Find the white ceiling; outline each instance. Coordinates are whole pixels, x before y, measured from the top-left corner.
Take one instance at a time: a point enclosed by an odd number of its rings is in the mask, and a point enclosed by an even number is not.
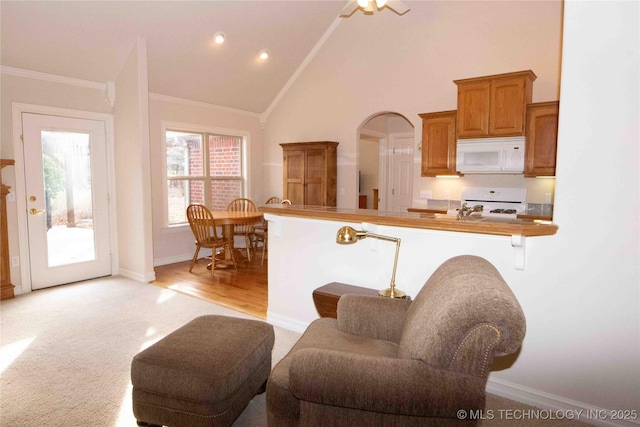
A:
[[[115,81],[138,36],[146,40],[150,92],[259,113],[264,112],[329,28],[345,5],[347,0],[243,1],[12,1],[1,0],[0,5],[1,31],[1,50],[0,63],[4,66],[99,82]],[[222,45],[213,44],[210,37],[218,31],[225,31],[228,40]],[[271,58],[266,61],[257,60],[258,52],[264,48],[270,49]]]

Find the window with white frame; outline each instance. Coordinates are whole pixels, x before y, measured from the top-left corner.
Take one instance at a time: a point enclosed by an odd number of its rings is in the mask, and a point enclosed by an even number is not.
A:
[[[244,140],[242,136],[226,135],[204,132],[194,132],[165,129],[167,196],[167,225],[179,225],[187,223],[186,209],[189,204],[198,203],[204,204],[212,211],[226,210],[228,203],[235,198],[243,197],[245,179],[243,171],[243,144]]]

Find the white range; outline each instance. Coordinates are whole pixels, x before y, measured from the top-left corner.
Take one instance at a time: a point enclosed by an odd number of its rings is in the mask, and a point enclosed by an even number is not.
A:
[[[483,217],[494,217],[508,219],[516,219],[518,215],[525,214],[527,210],[526,195],[526,189],[524,188],[464,187],[462,190],[461,205],[465,203],[467,207],[472,208],[478,205],[482,206],[482,212],[475,212],[471,215],[480,215]],[[458,209],[447,211],[448,214],[454,215],[458,215]]]

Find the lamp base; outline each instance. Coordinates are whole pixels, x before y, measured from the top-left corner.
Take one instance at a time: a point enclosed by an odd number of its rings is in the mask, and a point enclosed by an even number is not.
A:
[[[395,288],[390,288],[383,290],[379,291],[379,295],[383,297],[392,298],[406,299],[407,297],[406,293],[402,291]]]

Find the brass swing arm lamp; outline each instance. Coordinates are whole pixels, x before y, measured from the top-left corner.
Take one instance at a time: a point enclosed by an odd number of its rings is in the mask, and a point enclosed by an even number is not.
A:
[[[396,243],[396,249],[392,275],[391,278],[390,287],[384,290],[379,291],[380,296],[392,298],[406,298],[406,293],[395,288],[395,279],[398,259],[401,240],[400,238],[391,237],[363,231],[356,230],[348,226],[343,226],[338,231],[336,237],[336,243],[343,245],[353,244],[362,239],[369,237],[375,238]]]

